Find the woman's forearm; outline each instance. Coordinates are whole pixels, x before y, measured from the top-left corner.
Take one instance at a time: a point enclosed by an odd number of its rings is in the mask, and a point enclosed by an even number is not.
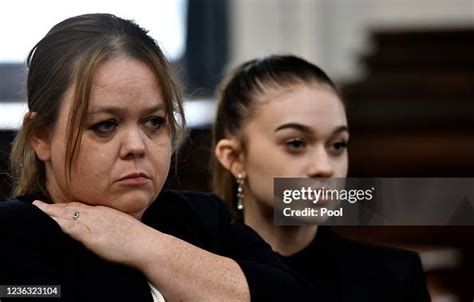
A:
[[[144,248],[138,251],[139,255],[136,259],[135,265],[143,272],[151,283],[164,295],[167,300],[174,301],[250,301],[250,294],[248,285],[244,274],[237,263],[231,259],[208,252],[175,237],[157,231],[147,227],[146,235],[142,237]]]
[[[106,260],[134,267],[143,272],[151,283],[169,300],[215,301],[250,301],[249,288],[244,274],[237,263],[233,260],[210,253],[175,237],[160,232],[144,224],[135,218],[111,208],[100,206],[90,206],[76,202],[64,204],[47,204],[36,200],[34,204],[57,222],[63,231],[82,243],[89,249]],[[76,220],[71,218],[75,211],[80,211],[80,217]]]

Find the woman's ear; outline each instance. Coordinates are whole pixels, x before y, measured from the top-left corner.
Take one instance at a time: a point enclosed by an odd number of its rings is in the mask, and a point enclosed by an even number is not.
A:
[[[50,160],[51,156],[51,147],[50,143],[49,134],[47,130],[43,128],[44,129],[35,129],[32,134],[29,140],[29,142],[35,152],[37,156],[41,161],[46,162]]]
[[[226,169],[232,173],[236,177],[240,174],[244,173],[244,155],[241,148],[241,145],[238,140],[234,137],[228,138],[219,140],[215,148],[215,155],[218,160],[223,166]]]

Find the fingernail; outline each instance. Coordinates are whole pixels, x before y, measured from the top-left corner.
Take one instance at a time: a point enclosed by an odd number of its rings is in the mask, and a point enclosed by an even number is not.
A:
[[[36,206],[38,206],[42,204],[42,201],[38,200],[34,200],[32,204]]]

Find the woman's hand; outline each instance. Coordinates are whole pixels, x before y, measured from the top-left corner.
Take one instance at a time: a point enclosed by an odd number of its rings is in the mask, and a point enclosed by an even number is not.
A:
[[[106,260],[120,263],[134,267],[143,272],[149,281],[170,301],[250,301],[250,296],[249,288],[245,277],[239,265],[231,259],[210,253],[172,236],[164,234],[145,225],[135,218],[119,211],[105,206],[91,206],[78,202],[48,204],[37,200],[32,203],[47,214],[58,223],[63,231],[82,243],[93,252]]]
[[[32,203],[47,214],[58,223],[62,230],[64,232],[83,244],[90,250],[99,256],[107,260],[138,268],[147,256],[147,250],[159,234],[159,232],[148,227],[135,218],[129,215],[109,207],[103,206],[91,206],[78,202],[74,202],[50,204],[37,200]]]

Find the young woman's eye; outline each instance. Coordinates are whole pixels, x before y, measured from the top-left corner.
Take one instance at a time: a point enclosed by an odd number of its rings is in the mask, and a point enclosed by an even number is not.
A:
[[[117,121],[112,119],[113,120],[108,120],[104,121],[94,124],[91,128],[95,133],[102,136],[110,134],[118,127],[118,123]]]
[[[293,152],[301,150],[305,147],[306,147],[306,145],[304,141],[300,139],[292,139],[285,142],[285,145],[287,149]]]
[[[338,153],[342,153],[348,146],[348,142],[344,141],[341,141],[334,143],[332,147]]]
[[[145,120],[144,124],[147,129],[153,130],[157,130],[161,128],[166,121],[167,120],[163,117],[157,116],[153,116],[155,117],[151,117]]]

